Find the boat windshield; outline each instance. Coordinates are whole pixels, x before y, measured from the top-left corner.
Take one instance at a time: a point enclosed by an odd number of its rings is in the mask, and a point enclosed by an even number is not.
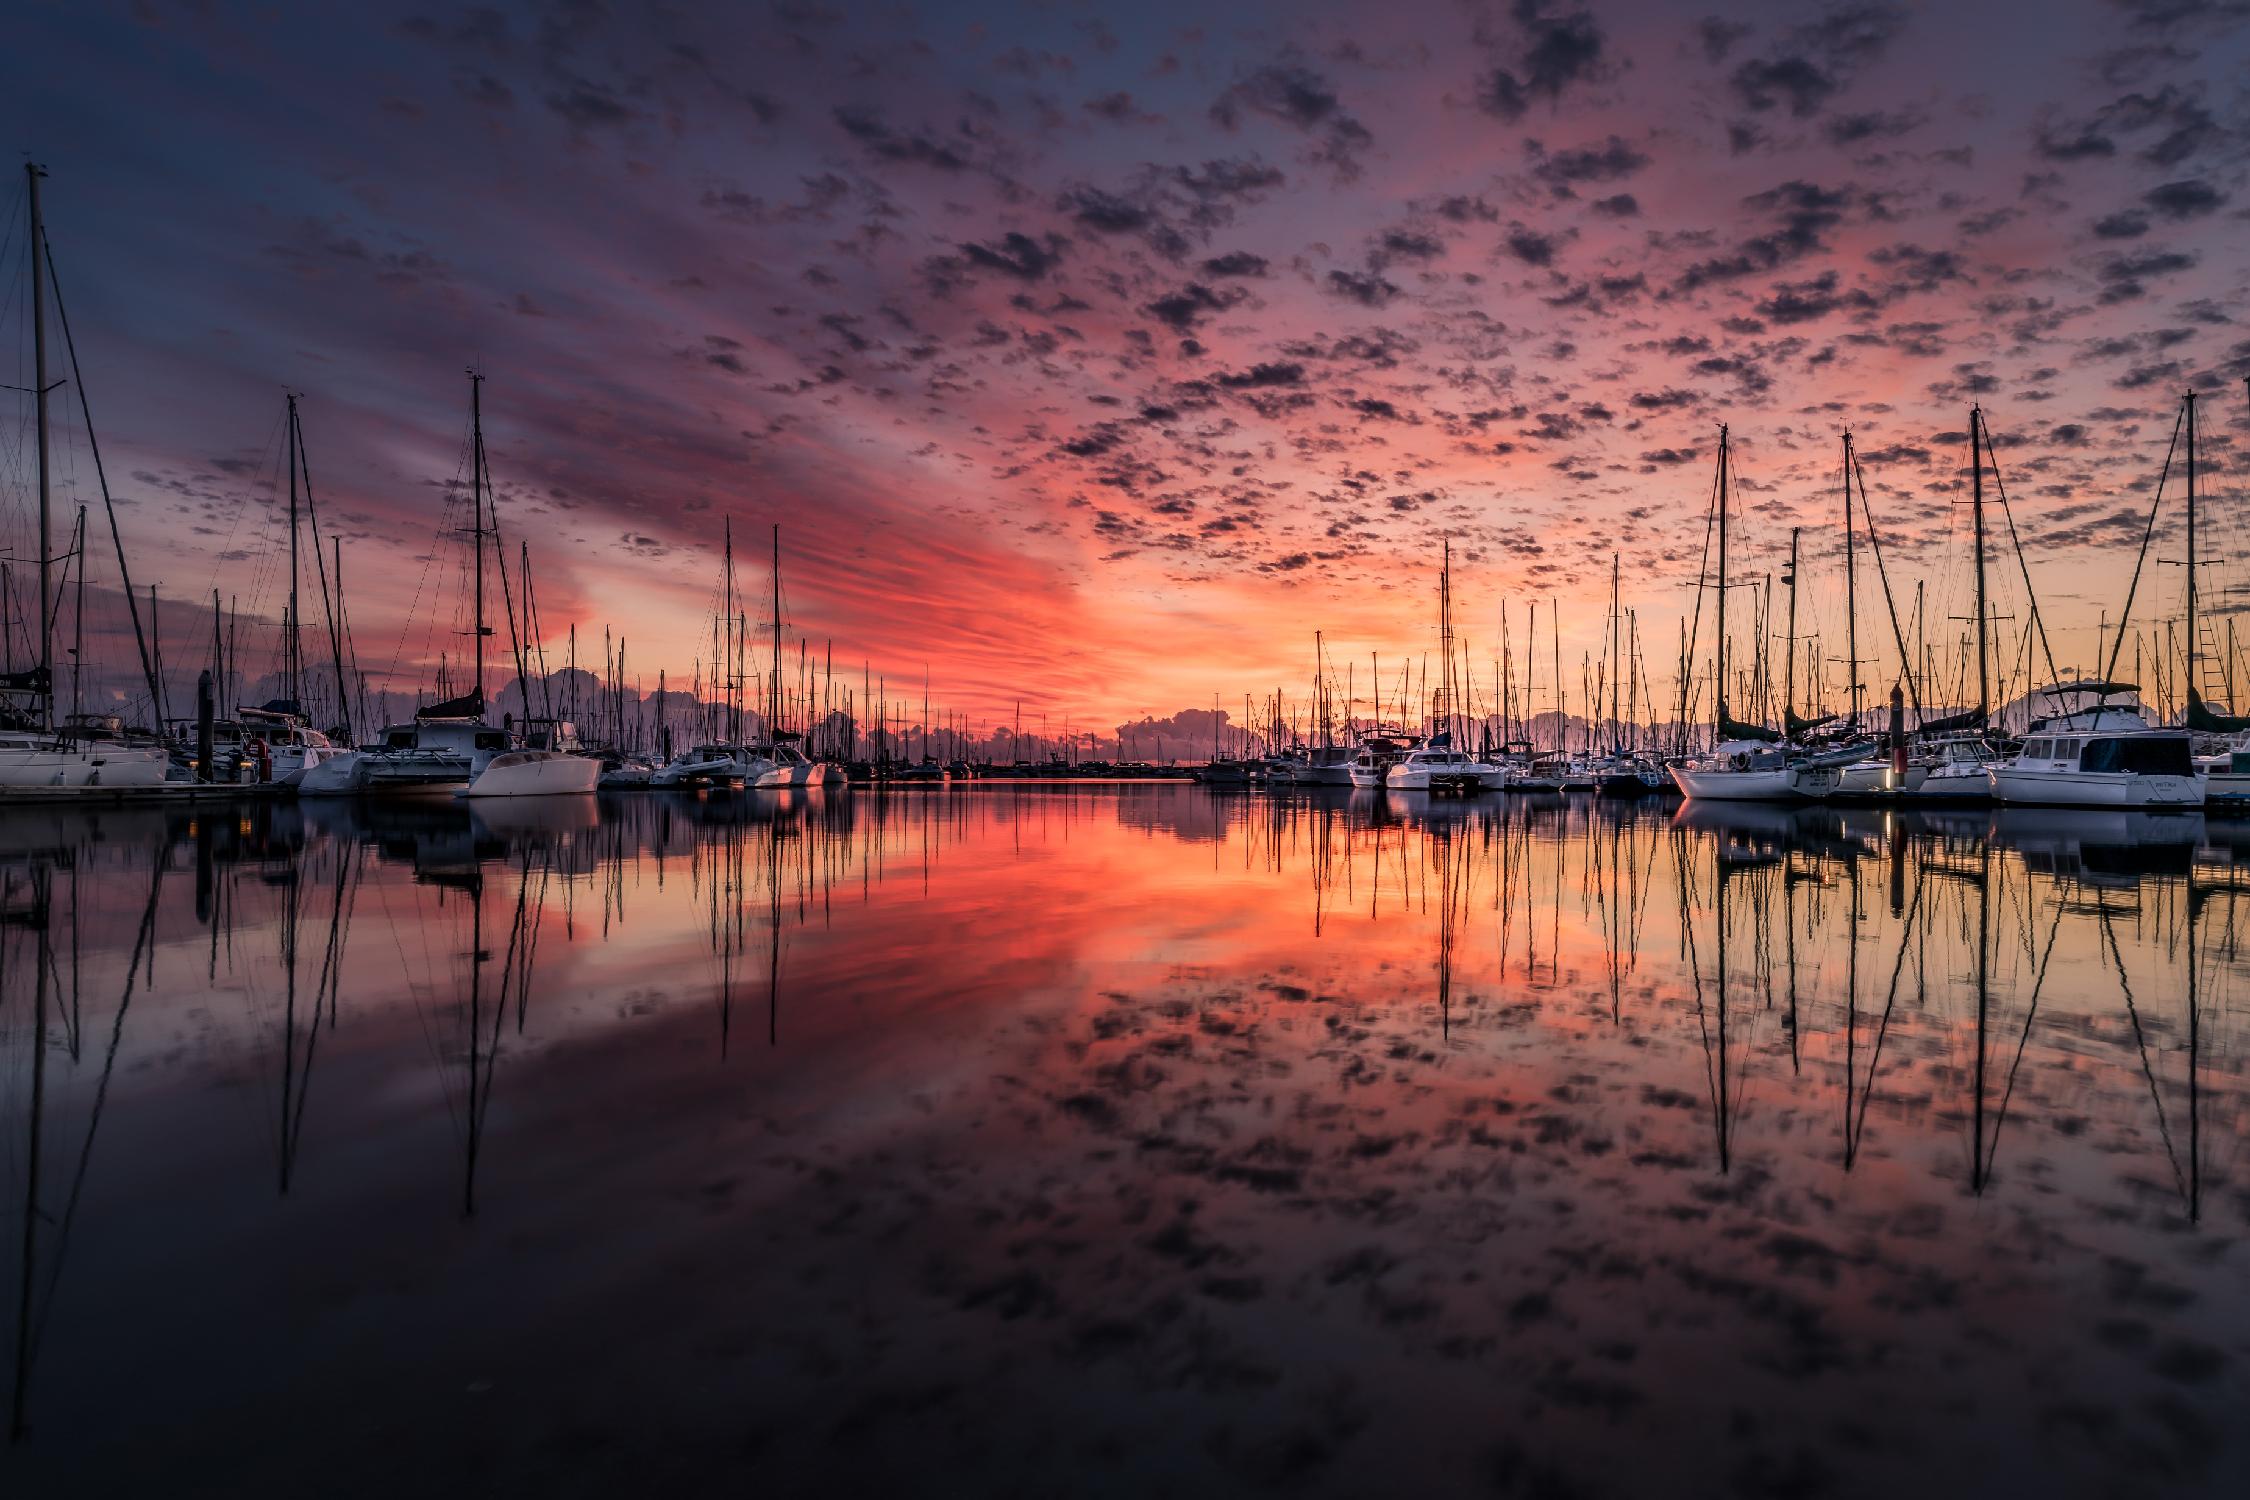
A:
[[[2194,774],[2191,762],[2190,743],[2186,736],[2099,737],[2086,740],[2082,751],[2079,769],[2083,772],[2120,772],[2150,776],[2190,776]]]

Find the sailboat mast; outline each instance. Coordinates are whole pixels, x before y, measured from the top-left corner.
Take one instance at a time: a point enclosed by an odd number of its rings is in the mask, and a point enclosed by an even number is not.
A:
[[[1985,728],[1990,712],[1989,665],[1989,614],[1987,600],[1985,519],[1983,505],[1983,456],[1981,407],[1973,406],[1971,428],[1972,450],[1972,494],[1977,654],[1978,671],[1977,698],[1980,729]]]
[[[1726,718],[1727,652],[1726,604],[1727,598],[1728,491],[1729,437],[1727,425],[1722,424],[1718,452],[1718,493],[1715,684],[1716,702],[1715,734],[1723,739]]]
[[[289,542],[290,576],[288,591],[285,646],[286,699],[302,708],[300,609],[299,499],[296,395],[290,392],[287,396],[287,458],[289,470]]]
[[[1847,598],[1847,679],[1851,726],[1856,729],[1860,721],[1862,685],[1858,672],[1859,662],[1856,644],[1856,544],[1851,502],[1851,476],[1853,464],[1852,436],[1848,431],[1843,434],[1843,488]]]
[[[53,728],[51,595],[51,477],[43,248],[45,244],[39,185],[43,173],[35,163],[27,162],[30,280],[34,352],[33,385],[36,430],[39,552],[38,563],[39,677],[42,706],[42,727]]]
[[[473,690],[481,709],[483,698],[486,626],[484,616],[484,446],[481,428],[481,373],[472,369],[469,373],[472,395],[472,540],[475,551],[474,570],[474,627],[475,648]]]
[[[1785,736],[1789,729],[1789,715],[1793,713],[1796,701],[1794,695],[1795,649],[1797,641],[1797,577],[1799,566],[1801,528],[1792,526],[1790,561],[1788,575],[1789,590],[1787,644],[1785,655],[1784,716],[1783,725]]]
[[[778,522],[772,527],[772,683],[773,719],[768,729],[769,739],[781,723],[781,690],[780,667],[781,613],[778,566]]]
[[[1612,589],[1611,650],[1610,736],[1613,753],[1623,750],[1619,717],[1619,676],[1623,663],[1620,606],[1621,554],[1613,550]]]
[[[2192,706],[2200,700],[2200,686],[2197,674],[2199,641],[2197,617],[2198,594],[2197,587],[2196,394],[2191,390],[2185,398],[2186,452],[2186,672],[2187,702]]]

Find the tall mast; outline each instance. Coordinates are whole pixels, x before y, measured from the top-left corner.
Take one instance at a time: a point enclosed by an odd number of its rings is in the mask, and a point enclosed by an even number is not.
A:
[[[1797,576],[1799,565],[1801,527],[1791,527],[1790,562],[1787,577],[1789,587],[1788,622],[1785,658],[1784,716],[1783,725],[1785,736],[1789,729],[1789,715],[1793,713],[1795,705],[1794,681],[1797,611]]]
[[[472,539],[475,550],[474,575],[474,628],[475,648],[473,690],[482,711],[486,628],[484,617],[484,445],[481,428],[481,373],[473,369],[468,372],[472,390],[472,498],[473,510]]]
[[[303,701],[301,673],[299,514],[297,426],[296,395],[287,393],[287,457],[289,469],[289,541],[290,573],[285,628],[284,663],[287,699],[301,710]]]
[[[1612,577],[1610,735],[1613,754],[1623,749],[1619,719],[1619,675],[1623,660],[1621,635],[1620,594],[1621,555],[1614,550]]]
[[[733,581],[734,577],[731,547],[731,516],[724,518],[724,556],[722,580],[722,613],[724,640],[720,653],[721,665],[718,670],[724,673],[728,684],[724,703],[728,717],[728,738],[731,744],[741,740],[739,701],[739,676],[734,643]]]
[[[1853,460],[1852,436],[1847,430],[1843,436],[1843,487],[1847,597],[1847,677],[1850,724],[1856,730],[1860,719],[1862,684],[1859,677],[1856,641],[1856,545],[1851,503],[1851,475]]]
[[[1717,538],[1718,565],[1716,585],[1716,647],[1715,670],[1716,713],[1715,734],[1723,739],[1726,718],[1727,657],[1726,603],[1727,593],[1728,489],[1729,438],[1727,426],[1722,423],[1718,454],[1718,515]]]
[[[780,666],[781,612],[778,567],[778,522],[772,527],[772,591],[773,595],[772,640],[772,656],[774,719],[768,729],[769,739],[780,725]]]
[[[2200,686],[2197,674],[2199,639],[2197,617],[2198,594],[2197,589],[2196,397],[2192,389],[2185,397],[2186,453],[2186,654],[2187,702],[2192,708],[2200,699]]]
[[[1986,547],[1982,481],[1983,457],[1981,408],[1973,405],[1971,429],[1972,449],[1972,501],[1975,560],[1975,595],[1978,679],[1977,698],[1980,728],[1986,727],[1990,709],[1989,674],[1989,614],[1987,602]]]
[[[38,666],[42,707],[42,727],[53,728],[52,680],[51,577],[51,478],[43,252],[45,242],[38,184],[44,172],[34,163],[27,162],[30,278],[34,350],[33,384],[36,430],[39,547],[38,570],[39,595],[37,610],[39,622]],[[152,704],[152,713],[160,712],[160,705]]]

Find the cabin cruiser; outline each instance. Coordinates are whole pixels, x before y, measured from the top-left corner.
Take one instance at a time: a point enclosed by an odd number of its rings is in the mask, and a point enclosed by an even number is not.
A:
[[[565,720],[533,719],[524,721],[518,744],[495,753],[479,753],[473,760],[473,776],[457,795],[469,797],[512,797],[542,795],[581,795],[594,792],[602,771],[602,761],[584,752],[574,724]]]
[[[932,756],[925,755],[920,762],[900,766],[891,778],[896,782],[910,784],[944,784],[948,779],[948,774],[944,766]]]
[[[259,779],[290,788],[299,786],[309,770],[347,752],[313,727],[294,703],[274,701],[255,708],[243,708],[238,711],[243,750],[254,757],[257,746],[263,745],[269,773]]]
[[[777,733],[774,743],[765,757],[766,768],[747,784],[763,790],[782,790],[806,787],[818,783],[821,769],[798,749],[795,735]]]
[[[2003,760],[2000,752],[1981,734],[1948,735],[1929,742],[1910,760],[1910,770],[1918,766],[1922,778],[1913,788],[1913,795],[1923,799],[1955,801],[1987,801],[1992,795],[1991,771]]]
[[[1992,793],[2003,803],[2072,807],[2198,807],[2205,800],[2205,782],[2194,762],[2190,731],[2150,727],[2137,701],[2115,704],[2112,699],[2137,698],[2136,685],[2109,681],[2077,681],[2046,688],[2042,694],[2054,702],[2091,698],[2094,704],[2034,720],[2016,756],[1991,768]]]
[[[745,746],[710,743],[690,745],[651,773],[647,784],[655,788],[685,789],[716,785],[751,785],[771,768],[771,762]]]
[[[1195,780],[1206,785],[1245,786],[1251,782],[1251,768],[1248,763],[1231,759],[1215,758],[1194,772]]]
[[[1298,785],[1321,787],[1348,787],[1354,784],[1352,776],[1354,752],[1345,745],[1324,745],[1311,748],[1293,770],[1294,778]]]
[[[2195,758],[2196,767],[2205,784],[2206,806],[2215,811],[2243,812],[2250,809],[2250,749],[2238,741],[2225,751]]]
[[[1689,799],[1780,802],[1818,800],[1837,795],[1843,768],[1864,758],[1864,746],[1854,745],[1810,756],[1774,741],[1739,738],[1720,742],[1706,755],[1674,764],[1670,770],[1675,784]]]
[[[1408,749],[1405,755],[1387,769],[1384,784],[1392,791],[1429,790],[1436,786],[1468,787],[1479,790],[1485,789],[1485,778],[1497,769],[1453,748],[1450,733],[1431,736],[1427,744]]]
[[[465,786],[488,759],[513,748],[507,731],[482,722],[480,694],[419,710],[411,722],[387,726],[380,742],[356,751],[330,756],[307,768],[296,785],[300,795],[394,795],[450,792]]]

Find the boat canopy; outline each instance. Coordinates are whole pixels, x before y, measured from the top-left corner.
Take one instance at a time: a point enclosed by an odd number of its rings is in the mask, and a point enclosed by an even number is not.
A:
[[[1985,728],[1987,715],[1983,711],[1973,709],[1936,719],[1928,719],[1917,726],[1915,733],[1926,736],[1967,732]]]
[[[2250,729],[2250,716],[2238,716],[2217,711],[2211,708],[2196,689],[2191,686],[2188,693],[2188,702],[2183,721],[2185,727],[2202,733],[2234,733]]]
[[[468,719],[481,718],[485,710],[485,700],[480,687],[467,694],[417,709],[414,716],[417,721],[444,719]]]
[[[1719,738],[1726,741],[1749,741],[1763,743],[1774,743],[1783,737],[1777,732],[1760,725],[1749,724],[1730,718],[1722,704],[1719,712],[1716,726]]]
[[[1809,718],[1801,716],[1792,711],[1785,711],[1784,720],[1787,734],[1791,737],[1800,736],[1820,727],[1836,722],[1838,716],[1831,713]]]

